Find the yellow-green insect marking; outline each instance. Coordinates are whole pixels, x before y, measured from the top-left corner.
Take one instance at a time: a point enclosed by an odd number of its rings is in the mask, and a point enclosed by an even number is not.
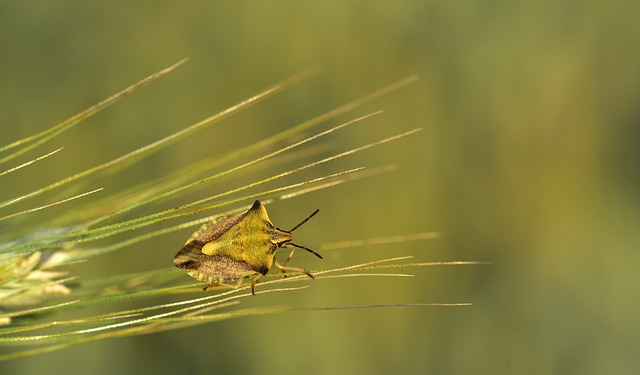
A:
[[[252,294],[255,294],[255,285],[258,279],[267,273],[274,264],[283,272],[290,271],[302,272],[313,279],[313,275],[303,268],[287,266],[296,248],[302,248],[312,253],[322,259],[320,255],[308,248],[292,243],[292,232],[318,213],[318,209],[291,230],[287,231],[276,228],[270,221],[265,207],[260,201],[256,200],[252,207],[245,213],[233,216],[221,217],[204,225],[193,234],[174,258],[174,265],[184,270],[192,277],[199,281],[206,283],[205,290],[210,286],[220,285],[224,284],[239,287],[246,276],[251,277]],[[286,247],[292,250],[284,264],[280,264],[275,258],[276,249]]]

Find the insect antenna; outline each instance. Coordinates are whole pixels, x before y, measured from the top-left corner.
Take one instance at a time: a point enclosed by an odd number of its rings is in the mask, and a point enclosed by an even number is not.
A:
[[[310,219],[314,216],[319,212],[319,209],[316,209],[316,210],[301,222],[292,228],[291,230],[285,232],[292,232],[304,224]]]
[[[312,250],[306,247],[289,242],[288,245],[290,245],[298,248],[303,249],[317,256],[318,258],[323,259],[323,257],[319,254]]]
[[[306,218],[290,230],[285,232],[291,233],[292,232],[304,224],[319,212],[319,209],[317,209]],[[295,247],[303,249],[317,256],[318,258],[323,259],[321,255],[310,249],[306,247],[292,243],[293,242],[288,242],[287,244]],[[283,231],[281,229],[277,228],[276,229]]]

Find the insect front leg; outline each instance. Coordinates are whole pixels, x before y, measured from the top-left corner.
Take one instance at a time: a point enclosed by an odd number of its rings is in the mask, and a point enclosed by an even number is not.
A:
[[[296,248],[292,246],[284,246],[291,249],[291,251],[289,255],[282,266],[284,267],[288,267],[287,266],[291,260],[295,252],[295,250]],[[281,267],[277,267],[280,268],[283,274],[285,274],[284,277],[288,277],[286,275],[286,270]]]
[[[288,246],[286,247],[291,249],[291,251],[289,255],[284,263],[285,268],[288,265],[292,258],[295,252],[296,248],[291,246]],[[284,273],[284,270],[283,271]]]

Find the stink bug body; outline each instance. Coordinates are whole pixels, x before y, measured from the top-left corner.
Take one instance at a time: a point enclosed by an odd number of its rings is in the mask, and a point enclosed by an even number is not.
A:
[[[308,248],[292,243],[292,232],[316,214],[320,210],[315,211],[308,217],[289,231],[282,230],[275,227],[270,221],[265,207],[260,201],[256,200],[252,207],[245,213],[220,218],[204,225],[195,232],[176,255],[173,261],[175,266],[186,271],[189,275],[199,281],[206,283],[205,290],[210,286],[220,285],[224,284],[239,287],[246,276],[251,277],[251,284],[252,294],[255,294],[255,285],[258,279],[266,274],[274,265],[283,271],[296,271],[304,273],[313,279],[313,275],[303,268],[287,266],[289,261],[293,255],[295,248],[302,248],[312,253],[322,259],[320,255]],[[290,248],[291,252],[285,263],[281,265],[275,258],[276,249],[284,247]]]

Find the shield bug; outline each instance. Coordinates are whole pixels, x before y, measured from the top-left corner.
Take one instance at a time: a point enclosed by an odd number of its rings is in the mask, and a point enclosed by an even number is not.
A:
[[[239,287],[245,277],[251,277],[251,288],[254,295],[256,281],[268,272],[273,265],[285,272],[290,271],[296,271],[301,272],[313,279],[313,275],[303,268],[287,266],[297,247],[306,250],[323,259],[320,255],[310,249],[292,242],[292,232],[320,211],[316,209],[312,214],[290,230],[282,230],[275,227],[270,221],[265,206],[257,199],[250,209],[245,213],[218,218],[204,225],[193,233],[181,250],[176,254],[173,261],[175,266],[186,271],[190,276],[199,281],[206,283],[205,290],[210,286],[223,285],[229,285]],[[280,264],[275,258],[276,250],[285,247],[292,250],[284,264]]]

